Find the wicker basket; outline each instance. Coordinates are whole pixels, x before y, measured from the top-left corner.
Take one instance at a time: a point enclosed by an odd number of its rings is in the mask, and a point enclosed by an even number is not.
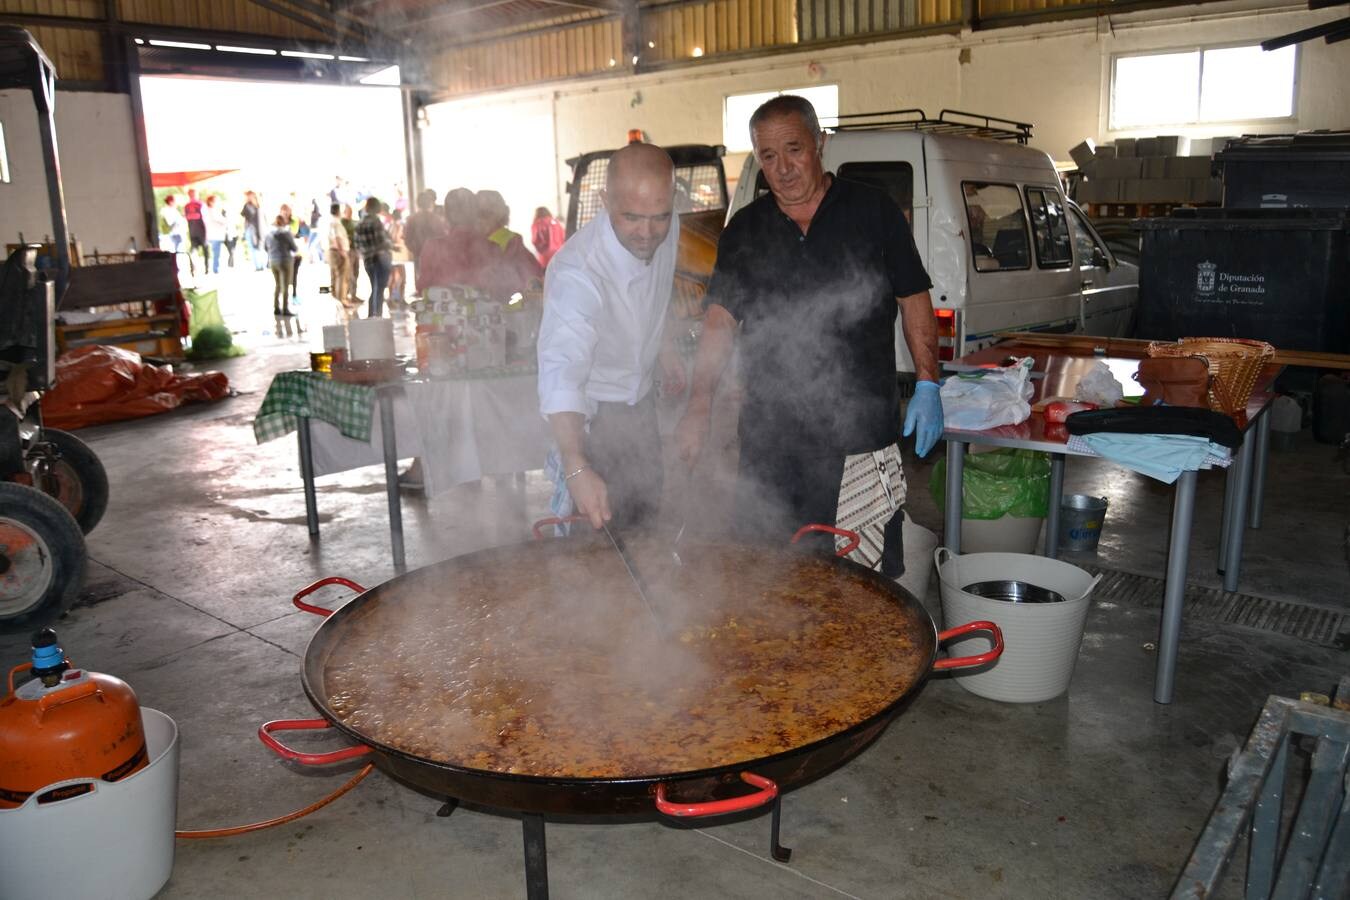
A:
[[[1227,415],[1241,422],[1245,420],[1246,407],[1261,371],[1274,356],[1275,349],[1271,344],[1261,341],[1232,338],[1183,338],[1177,342],[1151,342],[1147,351],[1150,357],[1178,357],[1197,356],[1205,359],[1211,376],[1208,395],[1210,408]]]

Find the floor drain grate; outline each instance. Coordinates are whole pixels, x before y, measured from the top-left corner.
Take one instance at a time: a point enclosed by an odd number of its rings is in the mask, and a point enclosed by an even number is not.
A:
[[[1310,604],[1259,597],[1188,584],[1185,593],[1184,615],[1187,620],[1214,622],[1259,630],[1304,640],[1322,646],[1344,649],[1350,639],[1350,614]],[[1094,593],[1096,599],[1135,606],[1161,607],[1164,582],[1158,578],[1096,567],[1088,567],[1102,577]]]

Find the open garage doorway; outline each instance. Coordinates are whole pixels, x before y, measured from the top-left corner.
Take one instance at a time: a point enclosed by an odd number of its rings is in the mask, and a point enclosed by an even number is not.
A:
[[[366,84],[303,83],[271,80],[145,75],[140,85],[160,247],[177,253],[182,284],[208,313],[213,302],[238,343],[245,347],[282,340],[298,340],[344,318],[343,304],[330,291],[332,281],[326,235],[334,201],[354,223],[368,197],[374,196],[388,206],[386,223],[392,232],[410,211],[403,111],[396,67],[368,75]],[[299,250],[287,296],[278,299],[274,272],[267,259],[266,242],[281,214]],[[346,298],[351,309],[364,309],[370,286],[357,266],[355,288]],[[203,223],[196,224],[196,203],[202,204]]]
[[[529,238],[536,209],[544,206],[561,219],[566,213],[561,201],[559,164],[555,147],[554,114],[550,99],[503,100],[491,99],[446,102],[426,106],[421,135],[423,166],[426,186],[437,191],[441,198],[450,189],[462,187],[475,191],[494,190],[501,192],[510,210],[510,229]]]

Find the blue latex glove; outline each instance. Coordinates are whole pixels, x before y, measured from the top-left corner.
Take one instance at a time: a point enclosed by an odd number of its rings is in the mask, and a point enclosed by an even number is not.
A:
[[[920,457],[925,457],[942,435],[944,426],[939,384],[932,381],[917,381],[914,395],[909,402],[902,436],[907,437],[916,433],[915,452]]]

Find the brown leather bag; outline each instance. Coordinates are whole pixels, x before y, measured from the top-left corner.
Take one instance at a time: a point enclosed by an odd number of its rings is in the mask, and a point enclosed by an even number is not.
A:
[[[1146,390],[1140,405],[1147,406],[1162,404],[1174,406],[1208,408],[1210,376],[1207,359],[1200,356],[1181,357],[1154,357],[1141,359],[1134,379]]]

